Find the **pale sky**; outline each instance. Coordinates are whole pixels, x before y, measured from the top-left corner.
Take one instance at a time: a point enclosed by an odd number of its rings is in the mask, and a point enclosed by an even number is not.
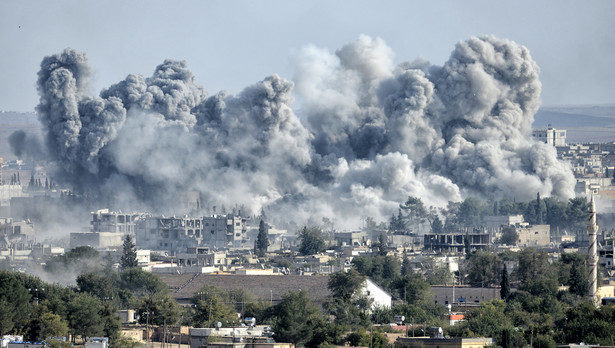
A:
[[[184,60],[210,95],[224,89],[235,93],[273,73],[292,80],[292,55],[304,46],[311,44],[334,51],[364,34],[381,38],[394,50],[396,63],[422,57],[437,65],[444,64],[456,43],[470,37],[490,34],[515,41],[528,47],[541,69],[543,106],[615,103],[615,1],[454,1],[361,1],[353,0],[321,1],[212,1],[208,0],[156,1],[47,1],[1,0],[0,5],[0,110],[33,111],[38,101],[35,84],[40,62],[44,56],[57,53],[68,47],[87,53],[94,75],[91,85],[92,94],[97,95],[101,89],[122,80],[131,72],[149,76],[165,58]]]

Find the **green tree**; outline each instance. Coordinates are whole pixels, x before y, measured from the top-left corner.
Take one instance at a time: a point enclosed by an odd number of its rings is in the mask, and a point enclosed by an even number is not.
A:
[[[120,339],[121,319],[117,313],[117,309],[111,300],[104,300],[99,310],[99,315],[101,319],[103,324],[103,328],[104,336],[109,338],[110,344],[114,347],[123,347],[117,344]]]
[[[514,202],[507,198],[505,198],[500,201],[499,200],[498,209],[498,215],[507,216],[519,214],[520,212]]]
[[[525,221],[526,221],[533,225],[537,225],[542,224],[546,220],[545,217],[546,204],[540,197],[540,193],[537,193],[537,197],[536,200],[526,203],[525,209],[523,213]]]
[[[396,220],[396,226],[395,230],[401,232],[406,232],[408,228],[408,224],[407,223],[403,216],[401,208],[398,209],[398,214]]]
[[[546,214],[545,213],[546,223],[551,226],[551,233],[554,234],[561,229],[565,229],[568,227],[567,224],[568,218],[566,214],[567,207],[566,203],[560,201],[553,197],[549,197],[544,199]]]
[[[537,348],[556,348],[557,345],[552,336],[544,334],[539,334],[533,339],[533,343],[532,347]]]
[[[474,286],[479,286],[483,287],[487,285],[497,283],[496,279],[497,257],[495,254],[489,252],[479,251],[470,255],[469,259],[467,261],[468,281]]]
[[[415,273],[413,273],[399,278],[394,282],[394,286],[399,298],[404,300],[405,303],[420,306],[430,302],[429,284],[423,279],[422,275]]]
[[[238,324],[236,307],[231,301],[229,292],[223,290],[213,285],[207,285],[199,289],[192,300],[194,306],[193,325],[200,327],[214,327],[215,322],[220,322],[226,327],[233,326]]]
[[[548,255],[546,251],[540,251],[530,248],[525,248],[518,254],[519,265],[517,272],[518,280],[523,284],[525,284],[538,279],[551,276],[554,276],[558,273],[553,272],[553,268],[548,259]]]
[[[347,272],[342,271],[334,273],[329,276],[328,287],[334,298],[339,298],[345,301],[351,301],[357,294],[364,284],[366,280],[366,277],[361,275],[356,269],[351,269]]]
[[[400,264],[398,259],[393,256],[383,256],[378,255],[370,257],[359,256],[354,258],[352,262],[353,266],[361,275],[369,277],[375,282],[384,288],[390,290],[392,289],[392,282],[399,277],[400,271]]]
[[[459,202],[453,202],[449,201],[446,208],[441,210],[442,215],[445,219],[444,226],[444,230],[448,232],[455,232],[460,230],[459,210],[461,203]]]
[[[9,333],[16,326],[18,327],[27,321],[29,314],[29,303],[31,296],[18,275],[7,271],[2,271],[0,274],[0,336]]]
[[[138,267],[137,252],[134,244],[130,235],[126,234],[123,244],[123,253],[120,260],[120,270],[124,270],[129,268]]]
[[[268,246],[270,245],[268,237],[268,230],[264,220],[261,219],[259,225],[259,230],[255,244],[255,252],[257,256],[262,257],[266,254]]]
[[[430,260],[428,269],[426,270],[425,274],[427,282],[432,285],[440,285],[451,284],[453,279],[453,274],[449,270],[448,266],[443,264],[435,264],[434,260]]]
[[[502,270],[501,281],[500,296],[502,300],[507,301],[510,294],[510,282],[507,267],[505,263]]]
[[[582,197],[570,199],[566,210],[567,224],[573,231],[581,231],[585,229],[587,224],[587,216],[589,208],[589,203],[586,198]]]
[[[470,257],[471,253],[471,242],[470,237],[468,232],[467,231],[464,237],[464,244],[465,256],[467,260]]]
[[[561,320],[559,326],[564,331],[565,342],[583,342],[608,346],[612,346],[613,334],[615,331],[615,305],[609,305],[597,308],[589,301],[582,301],[566,311],[566,320]]]
[[[159,277],[152,273],[144,271],[139,268],[128,268],[120,273],[119,288],[130,291],[134,295],[139,297],[152,295],[155,294],[163,294],[168,292],[168,289],[166,285]]]
[[[68,269],[77,274],[99,267],[100,259],[98,251],[91,247],[87,246],[81,246],[74,248],[62,255],[50,257],[45,264],[44,269],[48,272],[55,274],[66,274]]]
[[[303,255],[312,255],[326,250],[326,246],[324,236],[320,228],[316,227],[310,227],[304,226],[304,228],[300,231],[299,236],[300,242],[299,252]]]
[[[113,277],[115,273],[107,274],[92,273],[84,273],[76,277],[76,282],[80,292],[86,292],[100,299],[116,297],[117,296],[116,283]]]
[[[522,332],[511,327],[504,327],[501,332],[500,338],[497,343],[503,348],[510,348],[525,347],[527,344]]]
[[[537,195],[536,204],[536,224],[540,225],[543,224],[543,210],[542,208],[543,202],[542,202],[540,197],[540,193],[538,191]]]
[[[586,296],[589,292],[588,273],[587,269],[585,265],[585,258],[580,255],[575,260],[571,262],[569,282],[567,283],[569,286],[569,291],[574,294],[580,296]]]
[[[69,304],[68,309],[69,328],[71,333],[74,335],[80,336],[83,338],[97,336],[102,336],[104,333],[104,323],[99,313],[101,306],[100,301],[87,294],[77,294]]]
[[[404,276],[409,275],[413,273],[411,263],[409,258],[408,257],[404,257],[401,268],[401,276]]]
[[[158,325],[163,326],[163,343],[167,342],[167,325],[173,325],[179,320],[180,308],[173,298],[168,294],[156,294],[149,296],[143,298],[140,306],[137,312],[138,312],[140,318],[140,322],[147,324],[148,320],[150,325]]]
[[[478,227],[480,224],[481,215],[483,211],[483,207],[481,202],[478,198],[468,197],[460,204],[459,209],[458,218],[460,222],[463,226],[470,227]]]
[[[441,220],[438,216],[435,216],[434,220],[431,223],[431,227],[432,233],[437,234],[442,233],[444,229],[444,225]]]
[[[317,307],[312,304],[305,291],[293,292],[292,291],[282,298],[281,302],[274,307],[274,323],[272,327],[275,340],[279,342],[287,342],[294,343],[297,347],[305,346],[308,342],[312,340],[315,329],[321,325],[323,318]]]
[[[500,239],[500,243],[503,244],[511,246],[515,246],[517,244],[519,237],[518,233],[514,227],[507,227],[503,229],[501,238]]]
[[[346,337],[346,341],[348,342],[350,346],[357,347],[385,348],[389,347],[389,342],[387,336],[383,333],[379,331],[373,332],[368,332],[363,327],[359,330],[351,333]]]
[[[472,310],[466,321],[460,324],[460,328],[467,328],[473,335],[487,337],[498,337],[504,328],[512,326],[509,317],[505,314],[506,302],[499,300],[493,300],[481,305],[478,309]]]
[[[394,214],[391,216],[389,224],[389,229],[396,232],[404,232],[406,229],[406,222],[402,214],[401,207],[400,209],[399,207],[397,216]]]
[[[68,332],[69,330],[67,322],[62,319],[59,315],[49,312],[42,306],[40,306],[41,310],[32,317],[32,319],[28,325],[29,328],[25,338],[30,341],[41,341],[49,337],[64,337],[68,336]]]
[[[327,300],[324,306],[330,314],[334,314],[336,324],[341,325],[348,325],[355,327],[368,319],[366,311],[370,308],[371,304],[367,298],[362,297],[360,291],[366,282],[366,277],[361,275],[357,270],[352,269],[347,272],[342,271],[331,274],[329,278],[328,287],[331,292],[331,296]]]
[[[420,229],[421,225],[425,224],[427,214],[427,210],[424,205],[421,199],[417,197],[411,197],[410,195],[404,204],[400,205],[400,208],[405,212],[405,217],[408,221],[410,226],[415,227]]]
[[[385,256],[387,252],[386,250],[387,244],[386,237],[384,233],[381,233],[378,237],[378,242],[374,244],[376,245],[374,246],[378,248],[378,255],[383,256]]]

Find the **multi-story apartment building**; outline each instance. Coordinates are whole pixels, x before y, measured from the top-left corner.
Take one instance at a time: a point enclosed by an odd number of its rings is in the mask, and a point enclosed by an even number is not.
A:
[[[125,235],[135,236],[136,226],[144,221],[148,214],[144,213],[130,213],[114,212],[107,209],[102,209],[91,213],[92,218],[90,222],[91,227],[89,232],[76,232],[70,233],[70,244],[71,248],[82,246],[90,246],[97,249],[116,249],[121,248]]]
[[[120,212],[110,212],[109,209],[102,209],[91,213],[92,217],[91,223],[91,232],[95,233],[102,232],[108,232],[129,234],[134,235],[135,233],[137,224],[144,220],[149,215],[145,213],[130,213],[128,214]]]
[[[455,232],[429,233],[424,235],[424,249],[442,252],[464,252],[465,246],[465,237],[469,239],[471,250],[487,250],[492,244],[492,235],[485,230],[473,229],[475,230],[465,232],[461,231]]]
[[[136,244],[138,248],[167,251],[173,254],[185,252],[187,248],[206,246],[215,249],[232,249],[251,248],[247,242],[246,218],[229,214],[198,218],[184,217],[148,217],[136,228]]]
[[[535,140],[540,141],[553,146],[566,146],[566,130],[559,130],[554,128],[549,125],[547,129],[537,130],[533,130],[532,135]]]
[[[12,218],[0,218],[0,245],[7,247],[14,243],[23,243],[29,240],[34,239],[35,233],[35,228],[33,224],[29,221],[16,221]]]

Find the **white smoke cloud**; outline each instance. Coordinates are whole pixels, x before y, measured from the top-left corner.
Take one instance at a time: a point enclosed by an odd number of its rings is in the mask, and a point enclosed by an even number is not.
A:
[[[272,75],[234,95],[222,92],[209,96],[195,81],[185,62],[167,60],[156,68],[152,77],[133,75],[101,92],[97,99],[85,94],[89,72],[86,55],[71,50],[43,59],[38,84],[41,101],[37,109],[47,133],[46,147],[63,178],[97,192],[106,200],[126,209],[136,206],[174,212],[187,192],[198,191],[202,207],[243,205],[254,213],[265,207],[269,216],[280,216],[300,222],[331,216],[342,226],[357,226],[361,217],[369,216],[385,221],[408,196],[419,196],[429,205],[441,206],[469,195],[496,198],[511,196],[520,199],[532,199],[538,191],[543,196],[573,197],[574,180],[569,167],[556,159],[554,148],[532,141],[530,134],[533,117],[540,103],[539,70],[526,48],[513,42],[492,37],[472,38],[457,44],[449,60],[440,68],[422,59],[393,66],[393,52],[382,40],[362,36],[334,53],[310,45],[295,56],[295,82]],[[293,91],[302,98],[306,124],[293,113]],[[15,136],[16,151],[27,151],[23,137]]]

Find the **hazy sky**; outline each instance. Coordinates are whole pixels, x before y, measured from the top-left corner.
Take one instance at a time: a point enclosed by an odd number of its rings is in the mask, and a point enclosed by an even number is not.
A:
[[[273,73],[292,80],[291,62],[294,52],[311,43],[334,51],[362,34],[383,38],[393,50],[397,63],[422,57],[439,66],[447,60],[456,43],[469,37],[490,34],[513,40],[528,47],[541,69],[543,105],[615,103],[615,1],[359,1],[355,0],[321,1],[96,1],[17,1],[1,0],[0,8],[0,110],[33,111],[38,101],[35,83],[40,62],[44,56],[60,52],[67,46],[87,53],[95,75],[91,86],[93,94],[133,73],[150,76],[156,66],[167,58],[184,60],[210,95],[224,89],[235,93]]]

